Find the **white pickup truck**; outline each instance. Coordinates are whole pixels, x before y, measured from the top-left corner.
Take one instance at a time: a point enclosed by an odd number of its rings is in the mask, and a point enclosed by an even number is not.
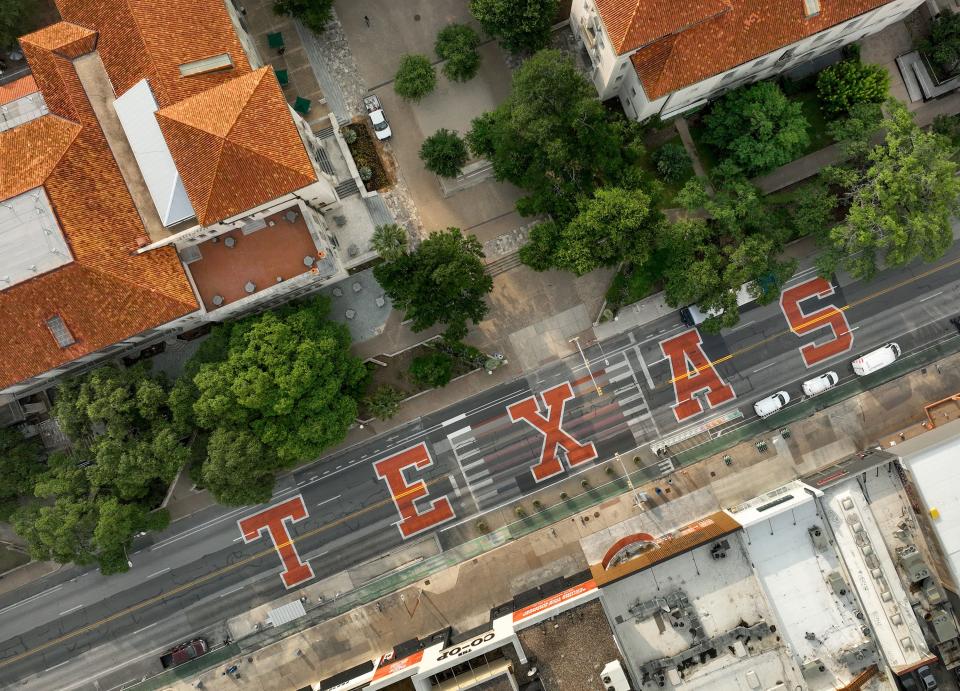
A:
[[[372,124],[376,137],[380,140],[384,140],[389,139],[392,135],[389,123],[382,108],[379,98],[375,95],[371,95],[364,98],[364,105]]]

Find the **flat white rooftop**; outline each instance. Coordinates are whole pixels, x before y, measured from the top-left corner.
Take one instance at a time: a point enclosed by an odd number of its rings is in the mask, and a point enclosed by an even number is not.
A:
[[[960,461],[960,420],[955,420],[897,445],[894,449],[912,476],[913,482],[930,517],[930,523],[937,537],[948,568],[955,584],[960,583]]]
[[[168,227],[195,216],[195,212],[188,198],[183,183],[155,116],[158,106],[146,79],[137,83],[114,102],[114,107],[154,204],[164,226]]]
[[[41,186],[0,202],[0,291],[71,262],[73,258],[65,237],[61,231],[51,208],[48,197]]]
[[[47,114],[48,109],[42,94],[38,91],[0,105],[0,132],[11,129]]]
[[[811,494],[802,493],[800,503],[791,502],[790,508],[746,528],[749,555],[761,584],[780,627],[779,631],[801,669],[808,688],[814,691],[839,688],[849,684],[864,668],[878,661],[876,646],[863,631],[864,621],[857,618],[858,605],[852,588],[843,580],[837,591],[829,584],[831,576],[844,578],[839,558],[829,539],[825,520],[817,514],[817,506]],[[821,541],[815,545],[814,537]]]

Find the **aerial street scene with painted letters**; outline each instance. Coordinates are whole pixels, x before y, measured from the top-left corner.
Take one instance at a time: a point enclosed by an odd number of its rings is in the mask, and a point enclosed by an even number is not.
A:
[[[936,0],[0,0],[0,690],[23,691],[960,691],[960,1]]]

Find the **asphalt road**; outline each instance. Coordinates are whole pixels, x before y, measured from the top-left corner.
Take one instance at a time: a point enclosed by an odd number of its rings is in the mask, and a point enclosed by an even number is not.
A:
[[[834,279],[835,295],[803,303],[807,313],[828,303],[843,307],[855,339],[850,351],[808,370],[799,352],[801,344],[830,340],[829,328],[800,337],[791,332],[778,303],[746,310],[739,325],[716,336],[703,335],[703,349],[737,398],[679,423],[671,407],[676,403],[671,371],[659,343],[685,331],[677,312],[601,343],[585,345],[589,373],[579,353],[300,469],[279,481],[273,503],[301,494],[310,517],[291,526],[299,556],[310,562],[317,580],[400,547],[405,542],[396,526],[400,516],[385,482],[376,476],[372,464],[424,441],[435,463],[425,470],[408,471],[408,481],[426,480],[431,498],[448,496],[456,518],[410,540],[436,540],[445,548],[460,539],[456,526],[482,511],[512,502],[525,493],[565,478],[571,469],[537,484],[530,469],[539,459],[545,437],[525,421],[511,422],[506,406],[569,381],[576,393],[563,410],[563,430],[581,442],[593,442],[598,456],[585,467],[638,448],[656,461],[649,447],[691,436],[711,421],[754,418],[752,403],[775,390],[787,390],[795,400],[801,399],[800,382],[824,371],[835,370],[844,380],[855,376],[848,364],[855,356],[895,339],[906,355],[957,333],[946,320],[960,311],[960,243],[939,263],[886,272],[868,283]],[[131,572],[106,578],[95,572],[70,567],[0,598],[0,686],[24,688],[108,688],[159,669],[158,654],[174,643],[200,633],[215,641],[223,638],[225,619],[285,594],[280,561],[267,538],[244,544],[236,521],[263,508],[228,509],[212,507],[173,524],[166,532],[139,540],[131,556],[134,566]],[[788,288],[814,277],[807,270],[793,278]],[[424,511],[430,501],[417,503]]]

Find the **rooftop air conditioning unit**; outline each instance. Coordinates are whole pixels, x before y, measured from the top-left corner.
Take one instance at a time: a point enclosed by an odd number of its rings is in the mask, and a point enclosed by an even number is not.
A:
[[[619,660],[613,660],[605,665],[601,672],[601,678],[605,691],[631,691],[631,687],[622,665]]]

